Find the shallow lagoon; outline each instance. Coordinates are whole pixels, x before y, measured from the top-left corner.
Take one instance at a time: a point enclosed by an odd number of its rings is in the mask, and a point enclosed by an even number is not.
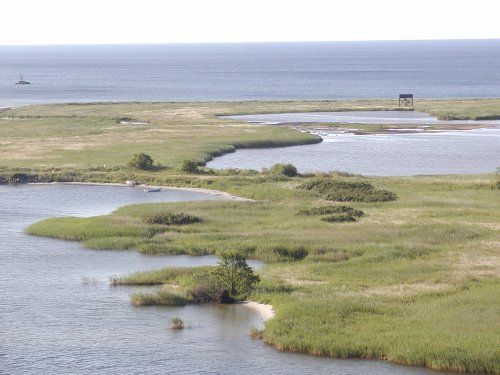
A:
[[[213,257],[189,257],[185,256],[165,257],[144,256],[132,251],[95,251],[84,249],[77,243],[30,236],[23,233],[25,226],[44,218],[63,215],[86,216],[103,214],[125,204],[156,201],[174,201],[208,199],[222,199],[216,196],[190,191],[170,190],[148,195],[137,188],[52,184],[48,185],[0,186],[0,337],[0,368],[7,373],[54,373],[61,372],[84,373],[208,373],[241,374],[245,373],[388,374],[432,374],[428,370],[395,365],[380,361],[340,360],[279,352],[257,340],[252,340],[248,335],[249,328],[262,325],[261,317],[251,309],[239,306],[133,307],[129,301],[129,294],[138,288],[109,286],[109,277],[135,271],[170,266],[190,266],[212,264],[217,260]],[[172,316],[180,316],[189,326],[181,331],[173,331],[167,327]]]
[[[248,149],[240,150],[215,159],[206,165],[212,168],[241,168],[258,170],[269,167],[276,163],[292,163],[302,172],[316,172],[341,171],[369,175],[401,175],[434,174],[493,173],[496,167],[500,166],[500,121],[441,121],[419,112],[367,111],[365,112],[335,112],[274,114],[231,116],[231,118],[251,122],[272,124],[287,123],[319,123],[360,124],[403,124],[424,126],[438,124],[491,124],[491,126],[479,129],[436,132],[427,132],[359,135],[322,130],[321,135],[325,141],[318,144],[282,148]]]
[[[421,125],[442,125],[465,124],[500,125],[500,120],[440,120],[435,117],[423,112],[415,111],[338,111],[336,112],[279,113],[273,114],[260,114],[246,115],[222,116],[222,118],[233,119],[254,123],[274,124],[291,123],[327,123],[350,124],[392,124]]]

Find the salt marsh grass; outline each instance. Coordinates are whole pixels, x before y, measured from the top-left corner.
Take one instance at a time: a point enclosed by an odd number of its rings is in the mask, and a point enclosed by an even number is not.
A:
[[[500,220],[499,184],[497,175],[439,176],[367,178],[339,173],[287,177],[249,171],[230,170],[217,172],[201,167],[210,158],[238,148],[280,146],[318,142],[318,137],[281,127],[253,125],[215,116],[225,114],[352,110],[395,109],[392,100],[370,101],[190,103],[147,103],[33,106],[3,112],[12,119],[0,121],[1,157],[0,180],[122,182],[130,178],[151,185],[210,188],[249,198],[254,201],[210,201],[144,204],[126,206],[109,215],[90,218],[54,218],[33,224],[26,230],[30,234],[83,242],[85,246],[96,249],[133,249],[146,254],[212,254],[226,250],[237,250],[249,257],[266,261],[266,266],[258,271],[261,282],[251,294],[251,299],[273,305],[277,316],[267,322],[262,336],[265,342],[283,350],[346,358],[380,358],[399,363],[460,372],[499,373],[500,347],[498,281],[500,270],[498,229]],[[136,305],[181,305],[191,302],[193,297],[188,293],[211,269],[200,267],[192,269],[163,269],[114,278],[111,283],[118,285],[159,285],[157,292],[133,294],[131,300]],[[468,118],[495,117],[500,115],[500,99],[473,101],[419,101],[416,108],[444,118]],[[152,171],[131,170],[122,164],[134,154],[145,151],[167,167]],[[168,212],[202,218],[201,222],[173,225],[143,220],[153,212]],[[196,175],[178,172],[183,160],[193,160],[200,167]],[[119,117],[130,117],[150,124],[124,127],[116,124]],[[354,222],[322,221],[323,217],[345,215],[360,219]]]
[[[170,321],[170,327],[173,329],[183,329],[185,325],[183,320],[181,318],[177,317],[173,317]]]
[[[263,200],[252,202],[224,202],[210,201],[132,205],[124,207],[107,216],[85,219],[63,218],[43,221],[28,228],[29,233],[86,241],[118,235],[126,245],[132,240],[150,241],[183,251],[198,249],[211,253],[226,249],[235,249],[270,263],[258,272],[262,281],[249,298],[272,304],[277,316],[268,322],[263,335],[265,342],[285,350],[340,357],[385,358],[394,362],[454,371],[498,373],[498,300],[495,296],[499,273],[498,244],[498,194],[495,175],[391,178],[366,178],[362,180],[377,188],[397,193],[398,200],[388,202],[357,202],[355,207],[329,204],[314,191],[299,189],[300,185],[316,177],[275,180],[256,176],[213,179],[212,187]],[[144,272],[114,279],[113,284],[136,285],[167,285],[155,293],[141,293],[131,296],[135,305],[181,305],[192,301],[189,293],[209,271],[210,267],[197,267],[192,269],[175,268]],[[141,219],[153,209],[159,212],[181,212],[203,218],[203,222],[158,230]],[[352,223],[325,223],[309,213],[325,213],[331,206],[341,212],[364,211],[363,219]],[[349,181],[354,177],[326,176],[321,177]]]

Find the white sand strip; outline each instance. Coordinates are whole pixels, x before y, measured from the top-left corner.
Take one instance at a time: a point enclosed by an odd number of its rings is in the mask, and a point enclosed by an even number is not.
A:
[[[221,191],[209,189],[199,188],[184,187],[166,186],[160,186],[146,185],[143,184],[139,185],[135,185],[135,187],[140,187],[142,188],[146,186],[156,188],[156,187],[164,189],[176,190],[193,191],[208,194],[220,196],[231,199],[241,201],[254,201],[253,199],[242,197],[237,196]],[[50,183],[29,183],[32,184],[53,184],[76,185],[103,186],[109,186],[126,187],[133,188],[133,187],[123,183],[105,183],[83,182],[52,182]]]
[[[273,318],[275,316],[275,312],[273,309],[272,305],[267,304],[263,304],[251,301],[243,301],[241,304],[255,310],[260,314],[263,321],[266,321]]]

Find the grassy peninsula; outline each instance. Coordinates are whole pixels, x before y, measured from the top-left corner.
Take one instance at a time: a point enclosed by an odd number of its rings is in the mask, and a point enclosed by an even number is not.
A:
[[[114,167],[126,164],[134,153],[146,152],[167,167],[177,168],[184,159],[194,160],[202,164],[213,157],[240,148],[270,147],[305,144],[322,141],[319,137],[310,134],[277,127],[250,124],[235,120],[218,118],[217,115],[292,112],[362,110],[398,110],[397,100],[353,100],[349,101],[274,101],[183,103],[137,103],[59,104],[22,107],[3,112],[0,117],[0,165],[4,167],[49,168],[63,168],[78,169]],[[489,118],[500,118],[500,99],[419,101],[415,109],[426,111],[441,118],[478,119]]]
[[[251,171],[209,171],[202,167],[198,173],[186,173],[178,170],[186,158],[201,164],[213,156],[242,147],[259,147],[318,142],[314,136],[285,128],[253,125],[214,117],[219,114],[368,109],[394,109],[394,101],[341,101],[325,102],[146,103],[34,106],[7,111],[1,120],[0,179],[7,181],[16,174],[33,181],[69,181],[122,182],[130,177],[149,184],[211,188],[251,199],[246,201],[210,201],[130,205],[104,216],[89,218],[54,218],[35,223],[26,230],[31,234],[78,241],[93,249],[133,249],[145,254],[211,254],[223,250],[238,250],[252,258],[264,260],[266,265],[258,272],[261,280],[250,299],[273,305],[277,315],[266,323],[262,338],[277,349],[346,358],[377,358],[405,364],[459,372],[500,373],[500,301],[499,294],[500,206],[498,177],[494,174],[454,176],[366,177],[337,173],[289,176]],[[112,283],[131,285],[163,285],[158,295],[142,296],[151,303],[190,303],[187,293],[211,267],[189,269],[163,269],[114,279]],[[421,108],[445,118],[495,118],[500,116],[500,100],[420,102]],[[133,170],[125,165],[134,153],[146,152],[162,164],[152,171]],[[185,222],[176,222],[171,218],[184,218]]]

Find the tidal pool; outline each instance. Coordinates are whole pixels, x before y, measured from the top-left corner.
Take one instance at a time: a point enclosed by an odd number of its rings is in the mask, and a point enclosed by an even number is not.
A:
[[[231,118],[251,122],[272,124],[287,123],[321,123],[330,122],[342,124],[401,124],[416,125],[480,123],[490,127],[468,130],[457,130],[438,132],[401,133],[360,135],[322,130],[321,135],[324,141],[318,144],[288,147],[257,149],[245,149],[221,156],[208,163],[207,167],[219,169],[233,168],[262,170],[278,163],[293,163],[300,172],[318,172],[343,171],[357,174],[387,176],[476,173],[490,173],[500,166],[500,121],[441,121],[420,112],[368,111],[358,112],[303,113],[231,116]]]
[[[129,294],[138,288],[109,286],[109,277],[137,271],[172,266],[192,266],[214,264],[217,260],[211,256],[198,257],[178,256],[163,257],[143,256],[133,251],[96,251],[84,249],[79,243],[30,236],[22,232],[26,226],[43,218],[67,215],[81,216],[100,215],[127,204],[157,201],[180,201],[224,198],[192,191],[170,190],[148,195],[137,188],[53,184],[47,185],[0,186],[0,373],[73,373],[77,374],[164,373],[254,374],[259,373],[288,374],[435,374],[428,370],[395,365],[381,361],[341,360],[280,352],[248,336],[249,328],[263,325],[259,314],[245,306],[229,305],[225,306],[195,305],[183,307],[135,307],[130,304]],[[189,326],[180,332],[169,329],[169,320],[174,316],[181,317]]]
[[[350,124],[395,124],[418,125],[448,125],[461,124],[500,125],[500,120],[439,120],[435,117],[423,112],[415,111],[339,111],[337,112],[316,112],[294,113],[259,114],[247,115],[221,116],[221,118],[234,119],[254,123],[278,124],[285,123],[327,123]]]

